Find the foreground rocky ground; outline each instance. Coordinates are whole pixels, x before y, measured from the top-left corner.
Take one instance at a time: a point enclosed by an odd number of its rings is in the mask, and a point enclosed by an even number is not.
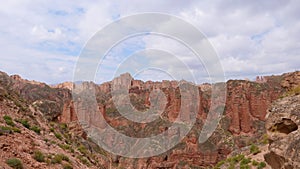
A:
[[[286,168],[300,168],[300,94],[288,97],[279,100],[270,107],[266,123],[267,134],[270,141],[268,152],[264,156],[267,163],[275,169]]]
[[[300,72],[289,73],[279,76],[259,77],[256,82],[241,80],[233,80],[226,82],[227,90],[225,111],[218,127],[209,140],[202,144],[198,143],[197,139],[207,115],[210,106],[211,96],[211,87],[208,83],[198,86],[199,90],[200,104],[195,125],[187,136],[173,149],[156,157],[141,159],[134,159],[115,156],[101,149],[90,140],[87,134],[78,123],[76,108],[71,97],[72,83],[65,83],[50,87],[43,83],[24,80],[17,76],[10,76],[0,71],[0,166],[8,169],[10,165],[22,163],[23,168],[211,168],[239,168],[243,167],[264,168],[271,167],[276,168],[289,167],[299,168],[299,129],[299,97],[298,93],[300,81]],[[149,125],[141,126],[122,117],[115,108],[110,93],[112,81],[99,85],[91,83],[84,83],[88,86],[93,85],[96,89],[96,93],[99,109],[110,125],[127,135],[135,137],[145,137],[151,134],[158,134],[171,124],[178,115],[181,97],[177,87],[178,82],[172,81],[157,82],[132,80],[129,90],[131,103],[139,110],[146,110],[150,108],[151,92],[155,89],[161,89],[166,96],[166,108],[161,116],[161,120]],[[119,83],[124,83],[132,78],[127,73],[114,80]],[[182,116],[183,119],[190,118]]]

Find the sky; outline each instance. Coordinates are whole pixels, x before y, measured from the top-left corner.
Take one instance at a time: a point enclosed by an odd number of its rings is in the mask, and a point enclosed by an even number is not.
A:
[[[108,1],[80,0],[67,1],[59,0],[43,0],[39,1],[27,0],[9,0],[2,3],[0,7],[0,43],[1,47],[0,62],[0,70],[10,74],[19,74],[24,78],[54,84],[66,81],[72,81],[77,60],[88,42],[96,33],[109,24],[121,18],[140,13],[151,12],[169,14],[180,18],[193,25],[203,33],[216,51],[225,74],[226,79],[253,79],[258,75],[270,75],[299,70],[300,42],[300,1],[294,0],[279,0],[251,1],[233,0],[225,1],[219,0],[211,1],[185,0],[161,0],[143,1],[139,0],[123,1],[112,0]],[[144,80],[153,80],[172,79],[168,74],[175,74],[181,72],[181,61],[185,62],[190,66],[189,71],[199,73],[199,83],[206,81],[205,74],[205,66],[192,60],[192,54],[176,40],[154,35],[145,35],[125,40],[110,51],[98,70],[95,81],[99,83],[109,81],[117,71],[116,67],[122,63],[127,63],[129,72],[136,75],[135,77]],[[138,57],[151,57],[151,64],[162,69],[166,69],[165,73],[158,73],[157,68],[129,71],[130,67],[141,68],[140,63],[147,59],[138,59]],[[149,49],[157,49],[167,51],[175,55],[179,60],[164,55],[146,51]],[[130,55],[134,55],[131,59],[125,60]],[[123,67],[122,71],[126,71],[126,67]]]

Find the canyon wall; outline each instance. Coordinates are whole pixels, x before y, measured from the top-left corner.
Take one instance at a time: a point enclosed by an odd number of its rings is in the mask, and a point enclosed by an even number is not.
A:
[[[56,121],[69,124],[74,123],[83,118],[87,121],[92,121],[101,128],[105,127],[105,122],[95,118],[91,112],[95,113],[100,112],[104,117],[107,123],[129,136],[140,137],[146,137],[152,134],[158,134],[168,129],[178,116],[180,111],[182,95],[178,86],[188,82],[182,81],[166,81],[158,82],[135,80],[128,74],[124,74],[110,82],[97,85],[90,82],[84,82],[83,85],[87,88],[94,87],[97,101],[97,110],[86,110],[86,117],[78,117],[77,111],[78,107],[72,100],[72,93],[70,90],[75,86],[71,82],[50,87],[46,84],[37,82],[24,80],[17,76],[9,76],[4,73],[0,73],[1,86],[5,86],[6,90],[11,90],[41,111],[49,121]],[[254,82],[247,80],[231,80],[226,83],[227,89],[225,111],[218,127],[209,140],[200,145],[197,140],[207,116],[211,103],[212,87],[209,83],[196,86],[199,89],[197,94],[200,98],[197,113],[196,123],[188,135],[173,149],[159,156],[138,160],[137,165],[143,166],[143,165],[159,167],[172,167],[185,164],[186,165],[209,166],[224,158],[235,149],[247,145],[247,139],[254,141],[264,133],[264,123],[267,110],[272,102],[282,96],[285,92],[298,85],[300,71],[276,76],[272,76],[260,77]],[[118,90],[122,84],[128,84],[129,99],[136,110],[143,111],[149,110],[157,97],[153,91],[161,91],[165,96],[157,101],[158,107],[163,107],[163,111],[160,115],[161,119],[150,124],[141,124],[130,121],[120,115],[113,102],[112,97],[110,92],[113,86]],[[118,166],[134,165],[131,159],[121,157],[116,162]],[[188,120],[192,117],[183,113],[179,118],[183,120]],[[169,131],[170,136],[180,134],[178,131]],[[79,130],[80,126],[76,126],[75,130]],[[0,88],[0,92],[5,90]],[[191,98],[190,103],[194,102]]]
[[[195,127],[191,131],[192,134],[182,141],[182,147],[176,148],[170,152],[161,156],[149,158],[153,161],[149,164],[160,167],[177,165],[179,161],[189,161],[188,164],[194,165],[209,166],[226,157],[234,148],[243,147],[261,136],[265,133],[264,124],[267,110],[271,103],[277,99],[296,84],[299,77],[300,72],[284,74],[281,76],[268,76],[256,78],[256,81],[242,80],[231,80],[226,83],[227,92],[226,95],[226,103],[222,119],[217,130],[206,143],[200,144],[196,141],[207,116],[211,103],[211,94],[212,86],[209,84],[203,84],[198,86],[200,100]],[[147,132],[142,136],[146,136],[150,132],[158,134],[165,130],[168,126],[158,122],[158,129],[152,126],[136,124],[126,119],[121,117],[112,100],[110,92],[114,84],[117,90],[122,83],[127,84],[131,103],[135,108],[141,111],[145,111],[151,107],[151,92],[159,90],[165,94],[166,104],[162,100],[159,107],[165,106],[164,112],[162,113],[161,118],[171,123],[178,117],[181,105],[181,97],[180,90],[178,86],[185,82],[170,81],[154,82],[150,81],[144,82],[140,80],[135,80],[128,74],[124,74],[110,82],[108,82],[95,86],[97,93],[97,99],[100,111],[110,125],[116,128],[126,128],[126,126],[130,126],[134,128],[139,128]],[[124,133],[130,136],[140,136],[132,134],[141,132],[128,129],[122,129]],[[120,165],[128,165],[128,159],[121,158]],[[191,118],[183,114],[179,118],[187,120]],[[75,113],[73,112],[64,111],[62,115],[66,114]],[[224,136],[224,131],[231,133]],[[227,143],[224,139],[232,140]],[[191,104],[194,101],[190,100]]]

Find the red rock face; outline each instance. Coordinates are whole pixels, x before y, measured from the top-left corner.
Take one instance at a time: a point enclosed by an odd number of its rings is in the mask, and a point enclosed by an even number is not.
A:
[[[255,121],[265,121],[266,111],[270,104],[280,96],[284,90],[281,86],[278,77],[260,77],[257,82],[243,81],[227,81],[227,90],[226,103],[224,115],[230,120],[228,129],[233,135],[237,135],[241,134],[250,136],[256,133]],[[130,83],[131,75],[125,74],[112,81],[96,86],[97,96],[101,96],[99,106],[99,111],[110,125],[114,127],[127,126],[136,126],[132,128],[148,129],[146,124],[138,126],[125,119],[117,118],[120,116],[111,116],[111,113],[116,113],[111,97],[110,92],[113,84],[118,89],[123,82],[129,85],[129,95],[134,97],[135,101],[131,103],[137,107],[151,108],[151,92],[158,89],[164,93],[166,99],[166,103],[160,102],[159,107],[166,106],[162,116],[166,118],[173,123],[179,114],[181,105],[181,95],[178,86],[178,82],[174,81],[152,82],[151,81],[143,82],[139,80],[132,80]],[[205,150],[197,143],[197,136],[182,141],[185,145],[183,149],[176,148],[170,152],[167,161],[162,158],[151,158],[149,166],[161,167],[168,166],[174,167],[178,165],[179,161],[186,161],[190,164],[202,166],[207,166],[214,164],[232,151],[228,146],[220,143],[223,139],[217,139],[221,135],[216,135],[211,137],[218,141],[214,143],[212,150]],[[196,126],[197,130],[191,132],[197,132],[201,131],[201,125],[206,118],[211,104],[211,85],[205,84],[199,86],[199,103]],[[75,109],[72,102],[67,102],[64,106],[64,110],[59,118],[60,121],[67,123],[77,120]],[[101,128],[105,127],[103,122],[93,118],[94,115],[90,112],[85,112],[90,115],[84,118]],[[184,110],[179,118],[184,121],[189,120],[191,117],[185,113],[191,110]],[[160,127],[157,131],[161,132],[166,129],[162,126],[158,126]],[[127,167],[129,160],[121,162]],[[139,165],[143,166],[144,164],[141,160]],[[193,103],[192,99],[188,102]]]
[[[58,120],[62,123],[69,123],[75,121],[79,120],[78,119],[76,114],[75,109],[73,102],[74,101],[70,101],[70,102],[65,103],[63,107],[63,110],[61,114],[58,118]]]
[[[145,82],[138,80],[130,81],[132,76],[125,74],[111,82],[107,82],[100,85],[96,85],[91,83],[85,83],[86,87],[95,87],[99,110],[91,110],[87,109],[82,114],[78,114],[78,106],[72,101],[71,92],[65,88],[71,85],[59,85],[55,88],[51,88],[45,84],[31,81],[24,80],[17,76],[12,76],[6,83],[17,93],[31,103],[41,103],[41,108],[45,107],[43,113],[52,120],[57,120],[64,123],[71,123],[75,122],[79,119],[83,119],[90,122],[101,128],[105,127],[105,123],[99,119],[94,118],[99,112],[103,115],[105,120],[112,126],[116,128],[120,127],[129,128],[124,130],[124,133],[134,135],[136,131],[140,129],[149,132],[155,132],[160,133],[167,130],[168,126],[159,123],[155,126],[139,125],[131,122],[125,119],[121,119],[117,112],[111,98],[110,92],[113,85],[118,87],[124,83],[129,84],[129,95],[134,98],[131,102],[136,108],[142,111],[151,108],[152,90],[159,90],[164,93],[166,102],[160,102],[158,108],[165,105],[165,109],[161,116],[165,120],[171,123],[178,117],[180,110],[182,97],[178,85],[179,82],[173,81],[154,82],[150,81]],[[270,104],[280,96],[284,91],[293,87],[299,85],[299,72],[279,76],[259,77],[256,82],[237,80],[227,82],[227,98],[225,107],[224,118],[229,119],[225,126],[228,124],[228,130],[235,139],[240,134],[251,137],[257,132],[257,127],[254,122],[261,121],[265,121],[266,111]],[[209,141],[211,144],[206,143],[203,145],[198,144],[197,138],[211,105],[211,84],[204,84],[199,86],[199,106],[196,111],[197,113],[197,118],[195,126],[191,132],[194,135],[183,140],[181,145],[167,153],[168,158],[161,156],[139,160],[138,165],[141,166],[167,167],[168,166],[175,167],[179,165],[179,161],[186,161],[190,164],[202,166],[210,166],[223,158],[232,151],[233,147],[223,142],[223,136],[219,133],[214,134]],[[128,159],[124,159],[119,161],[121,166],[129,166],[134,164]],[[183,113],[179,118],[183,120],[188,120],[192,117]],[[171,138],[176,135],[180,131],[167,131]],[[193,98],[188,101],[193,104]],[[136,168],[136,165],[131,168]],[[0,82],[4,82],[5,79]]]
[[[227,83],[228,89],[227,94],[226,111],[226,115],[230,117],[231,119],[230,131],[235,134],[244,133],[254,132],[253,129],[253,120],[260,120],[264,121],[265,119],[266,111],[269,105],[281,95],[282,91],[276,89],[276,87],[280,88],[279,84],[273,84],[268,82],[264,83],[256,83],[244,81],[230,81]]]

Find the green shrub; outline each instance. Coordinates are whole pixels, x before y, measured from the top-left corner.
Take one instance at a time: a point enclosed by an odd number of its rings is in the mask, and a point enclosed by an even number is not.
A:
[[[61,134],[55,132],[54,134],[57,139],[62,140],[63,138]]]
[[[240,165],[246,165],[250,163],[251,161],[252,160],[248,158],[244,158],[240,163]]]
[[[253,166],[258,166],[259,164],[260,163],[255,160],[253,160],[252,163]]]
[[[69,157],[63,154],[59,154],[61,157],[63,161],[65,161],[70,162],[70,161]]]
[[[0,135],[3,135],[5,133],[12,134],[13,133],[10,127],[2,126],[1,125],[0,131]]]
[[[15,125],[11,117],[7,115],[6,115],[4,116],[3,117],[3,118],[7,125],[12,126],[14,127]]]
[[[77,156],[77,157],[84,165],[89,166],[90,166],[90,164],[87,158],[86,158],[82,156]]]
[[[71,149],[71,146],[66,144],[59,144],[59,148],[60,147],[65,150],[67,150]]]
[[[10,116],[6,115],[4,115],[3,118],[6,122],[8,120],[12,121],[12,118]]]
[[[22,160],[20,160],[16,158],[10,158],[12,159],[8,159],[6,162],[6,164],[15,169],[23,169],[23,165],[21,161]]]
[[[17,133],[21,133],[21,130],[20,129],[15,127],[11,127],[11,129],[12,131]]]
[[[82,153],[83,154],[87,154],[88,152],[88,151],[85,146],[81,145],[78,147],[78,151]]]
[[[43,153],[39,151],[35,151],[34,154],[34,159],[39,162],[45,162],[45,157]]]
[[[69,150],[73,147],[67,144],[59,144],[58,146],[63,149],[65,150]]]
[[[23,119],[18,120],[17,122],[21,123],[24,127],[30,129],[30,125],[27,120]]]
[[[245,157],[243,154],[241,154],[234,156],[232,159],[235,163],[237,163],[243,160]]]
[[[257,168],[258,169],[262,169],[266,167],[266,163],[264,162],[260,162]]]
[[[67,129],[67,124],[66,123],[62,123],[59,125],[60,129],[62,129],[64,131],[68,130]]]
[[[258,146],[257,146],[253,144],[252,144],[250,148],[250,154],[251,152],[254,156],[255,155],[261,152]]]
[[[58,154],[54,155],[54,156],[51,161],[52,164],[57,164],[57,163],[61,164],[62,161],[66,161],[69,162],[70,161],[68,157],[63,154]]]
[[[13,132],[20,133],[21,133],[21,130],[20,129],[15,127],[1,126],[0,130],[1,128],[1,131],[6,132],[10,134],[15,133]]]
[[[34,131],[35,133],[40,134],[41,129],[37,126],[35,126],[35,125],[31,127],[30,130]]]
[[[56,155],[51,159],[51,163],[54,164],[61,164],[62,160],[62,157],[58,155]]]
[[[224,160],[222,160],[218,162],[216,166],[216,168],[218,168],[225,164],[226,161]]]

